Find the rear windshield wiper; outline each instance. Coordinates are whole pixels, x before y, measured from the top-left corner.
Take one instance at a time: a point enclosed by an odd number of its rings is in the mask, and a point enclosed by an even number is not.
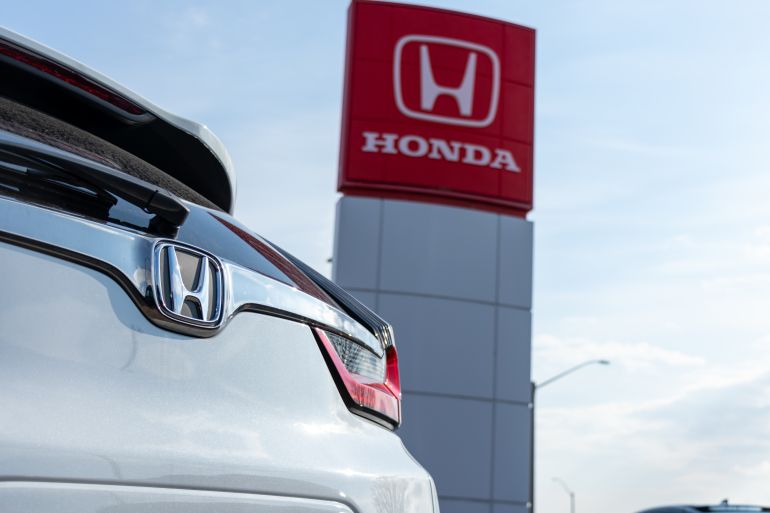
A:
[[[138,207],[153,216],[148,225],[148,229],[160,235],[174,237],[189,214],[189,210],[179,198],[163,189],[106,166],[60,150],[17,136],[6,138],[10,134],[4,133],[0,143],[0,170],[20,174],[34,180],[52,183],[85,193],[88,191],[109,209],[116,201],[108,195],[113,195]]]

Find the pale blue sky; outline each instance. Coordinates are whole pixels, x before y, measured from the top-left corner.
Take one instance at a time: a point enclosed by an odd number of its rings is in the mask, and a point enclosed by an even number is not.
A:
[[[587,357],[612,358],[612,367],[588,369],[542,391],[538,422],[538,494],[541,513],[566,511],[568,498],[550,477],[560,476],[576,490],[579,510],[594,513],[616,513],[669,502],[731,500],[770,504],[770,302],[767,291],[770,286],[770,31],[769,1],[588,1],[445,0],[424,3],[473,12],[528,25],[538,29],[535,190],[535,379],[542,379]],[[239,174],[238,216],[250,226],[328,274],[333,230],[344,38],[347,0],[245,2],[17,2],[3,9],[2,24],[88,63],[169,110],[207,124],[228,144]]]

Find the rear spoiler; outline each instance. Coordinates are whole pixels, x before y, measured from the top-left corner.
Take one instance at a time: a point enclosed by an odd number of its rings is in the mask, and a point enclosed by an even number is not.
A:
[[[225,211],[233,213],[236,185],[231,159],[222,142],[205,126],[167,112],[105,76],[68,57],[0,26],[0,71],[4,80],[0,83],[0,96],[4,96],[55,117],[89,132],[135,155],[185,184]]]

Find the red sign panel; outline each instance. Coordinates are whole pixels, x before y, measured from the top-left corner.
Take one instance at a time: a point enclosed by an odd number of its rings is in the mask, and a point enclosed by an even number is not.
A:
[[[534,110],[534,29],[477,16],[437,9],[369,0],[354,0],[350,6],[339,180],[338,189],[343,193],[445,203],[523,215],[532,208],[533,120]]]

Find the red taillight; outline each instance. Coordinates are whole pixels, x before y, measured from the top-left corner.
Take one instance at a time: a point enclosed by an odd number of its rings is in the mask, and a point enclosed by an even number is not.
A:
[[[326,332],[318,328],[314,328],[318,341],[338,380],[344,388],[343,393],[352,410],[381,422],[384,421],[394,427],[400,425],[401,417],[400,407],[401,397],[397,352],[394,346],[389,347],[385,353],[385,373],[383,381],[376,381],[369,377],[352,372],[346,367]]]
[[[386,375],[387,377],[386,382],[390,389],[399,400],[400,403],[401,395],[400,378],[398,364],[398,358],[395,346],[392,346],[387,349],[386,354],[387,368]]]
[[[145,110],[108,88],[52,60],[27,49],[2,40],[0,40],[0,55],[4,56],[26,65],[50,77],[65,83],[83,93],[87,93],[132,116],[144,116],[148,114]]]

